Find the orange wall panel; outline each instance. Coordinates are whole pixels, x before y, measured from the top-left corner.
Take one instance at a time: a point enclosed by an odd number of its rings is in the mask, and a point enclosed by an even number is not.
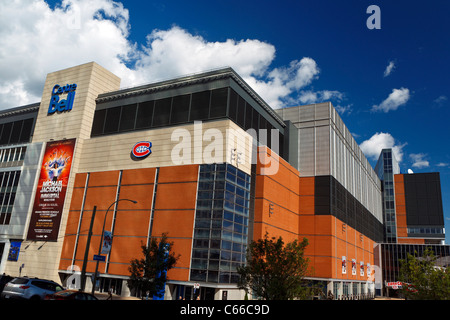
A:
[[[398,238],[398,243],[409,244],[425,244],[425,239],[419,239],[421,238],[416,239],[414,238],[410,238],[406,239]]]
[[[117,190],[117,186],[109,186],[105,187],[89,187],[86,193],[84,210],[93,210],[93,207],[96,206],[98,210],[106,210],[116,199]]]
[[[75,247],[76,235],[70,235],[65,237],[62,249],[61,256],[62,259],[72,259],[73,255],[74,247]]]
[[[86,179],[87,175],[87,173],[77,173],[75,177],[74,186],[74,188],[85,188]]]
[[[90,173],[88,187],[101,186],[117,186],[119,177],[119,171],[115,170],[116,171],[95,172]]]
[[[113,239],[110,254],[110,261],[112,262],[129,264],[132,259],[139,259],[143,257],[141,246],[147,244],[147,237],[128,237],[114,236]]]
[[[150,211],[137,210],[133,211],[123,211],[121,210],[116,213],[114,232],[113,236],[133,236],[148,237],[149,228],[150,220]]]
[[[70,210],[80,210],[82,209],[82,205],[84,194],[85,189],[83,188],[74,188],[72,194],[71,202],[70,206]]]
[[[160,236],[164,233],[167,233],[167,236],[170,237],[192,238],[193,234],[193,230],[195,214],[195,210],[157,210],[154,214],[153,226],[152,231],[152,236]]]
[[[315,201],[314,196],[299,196],[299,213],[302,214],[314,214],[315,208]]]
[[[76,254],[75,259],[79,261],[75,264],[77,264],[81,267],[84,257],[86,249],[87,235],[87,231],[85,235],[79,235],[78,241],[78,245]],[[92,236],[89,248],[89,251],[88,260],[92,260],[93,259],[93,255],[98,253],[98,249],[100,244],[100,237],[98,236]]]
[[[61,258],[59,265],[59,270],[67,270],[71,265],[72,267],[72,259],[67,259]]]
[[[177,268],[184,268],[189,269],[190,267],[192,242],[191,238],[182,239],[176,238],[178,239],[172,238],[168,234],[168,241],[173,243],[172,251],[177,257],[179,254],[179,258],[175,266]],[[176,278],[171,278],[174,279]]]
[[[123,263],[110,263],[108,266],[108,274],[130,276],[130,273],[128,269],[130,265],[130,263],[127,264]],[[99,264],[99,272],[103,272],[105,269],[104,263],[102,267],[101,268]]]
[[[175,267],[167,272],[167,279],[170,280],[185,281],[189,281],[190,272],[189,268],[181,268]]]
[[[261,175],[259,170],[263,167],[258,156],[255,197],[254,227],[253,238],[255,240],[264,237],[267,231],[269,237],[273,237],[277,238],[281,236],[286,243],[298,239],[299,213],[299,204],[298,195],[299,191],[298,176],[298,171],[276,155],[270,156],[270,161],[278,161],[278,170],[275,174],[269,175]],[[271,150],[264,147],[258,149],[260,154],[271,154]],[[270,204],[273,204],[273,214],[269,214]]]
[[[151,184],[154,183],[155,178],[156,168],[145,168],[141,169],[135,169],[123,170],[122,175],[121,185],[147,184]]]
[[[330,257],[333,255],[332,248],[331,244],[332,244],[333,239],[331,235],[327,236],[319,236],[317,235],[313,238],[315,239],[314,244],[314,254],[317,256],[325,256]]]
[[[314,233],[320,235],[330,235],[334,234],[334,230],[332,228],[332,216],[330,215],[316,215],[315,218],[315,228]]]
[[[79,219],[80,215],[80,211],[69,211],[68,220],[67,219],[66,230],[66,234],[76,234],[78,231]]]
[[[146,185],[141,185],[121,186],[119,196],[120,199],[128,199],[133,200],[138,202],[136,204],[129,201],[119,201],[117,205],[118,210],[151,210],[153,198],[154,184],[148,184]]]
[[[156,199],[155,209],[195,209],[197,186],[196,182],[186,183],[180,183],[162,184],[158,184],[158,187]]]
[[[299,180],[299,193],[301,196],[306,195],[312,195],[312,197],[315,193],[315,183],[314,181],[315,177],[300,177]]]
[[[159,183],[182,182],[194,181],[198,181],[198,175],[199,165],[182,165],[184,166],[162,167],[159,170],[158,184]]]

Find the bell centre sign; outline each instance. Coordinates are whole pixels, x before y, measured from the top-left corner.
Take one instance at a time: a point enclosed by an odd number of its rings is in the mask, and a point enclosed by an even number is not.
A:
[[[77,88],[77,84],[68,84],[64,86],[61,86],[57,83],[53,88],[48,110],[48,115],[54,114],[56,112],[60,113],[65,112],[72,110],[73,105],[76,91]],[[61,99],[64,95],[66,99]]]

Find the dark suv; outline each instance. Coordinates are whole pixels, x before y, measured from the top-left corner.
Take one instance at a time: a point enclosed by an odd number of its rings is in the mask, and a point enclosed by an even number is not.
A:
[[[47,294],[52,294],[56,292],[64,290],[61,285],[49,280],[34,278],[21,277],[17,277],[5,285],[0,297],[6,299],[24,299],[43,300]]]

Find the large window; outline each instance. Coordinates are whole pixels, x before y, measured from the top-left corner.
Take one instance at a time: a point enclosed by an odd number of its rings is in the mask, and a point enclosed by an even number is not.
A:
[[[238,280],[237,267],[245,263],[245,258],[248,236],[248,224],[250,193],[250,176],[228,164],[200,165],[200,172],[194,233],[191,270],[191,281],[205,281],[219,283],[236,283]]]
[[[222,88],[220,89],[210,90],[189,94],[179,95],[171,97],[104,109],[96,110],[94,117],[91,135],[96,136],[134,130],[138,130],[170,125],[186,123],[198,120],[202,120],[222,118],[227,117],[228,95],[229,88]]]
[[[9,172],[0,172],[0,225],[9,225],[17,188],[20,176],[20,171],[11,171]]]
[[[26,152],[26,148],[24,145],[23,147],[19,147],[0,149],[0,167],[4,167],[21,166],[23,162],[19,162],[19,161],[23,161]]]
[[[0,124],[0,145],[4,145],[18,143],[25,143],[30,141],[31,136],[34,122],[34,118],[28,118],[30,119],[19,120],[17,121]]]

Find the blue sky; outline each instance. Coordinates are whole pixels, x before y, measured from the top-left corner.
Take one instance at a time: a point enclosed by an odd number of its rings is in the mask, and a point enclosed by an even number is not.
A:
[[[414,1],[343,0],[291,1],[127,1],[93,0],[53,1],[33,0],[34,6],[29,6],[30,1],[19,0],[0,4],[0,109],[39,101],[46,73],[90,61],[95,61],[122,77],[122,86],[130,86],[230,65],[274,108],[324,101],[331,101],[373,165],[381,147],[393,147],[399,158],[402,171],[427,172],[440,172],[446,227],[450,231],[450,152],[449,147],[450,85],[450,36],[450,2],[446,0]],[[380,7],[381,29],[367,29],[366,21],[372,15],[365,12],[371,4]]]

